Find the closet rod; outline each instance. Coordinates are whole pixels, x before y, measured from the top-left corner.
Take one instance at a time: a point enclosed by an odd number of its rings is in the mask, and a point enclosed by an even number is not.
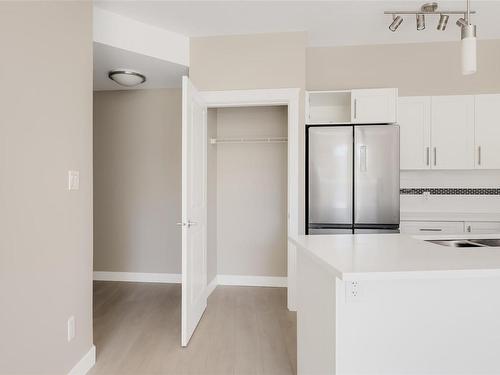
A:
[[[211,144],[226,143],[286,143],[288,138],[284,137],[269,137],[267,138],[211,138],[210,141]]]

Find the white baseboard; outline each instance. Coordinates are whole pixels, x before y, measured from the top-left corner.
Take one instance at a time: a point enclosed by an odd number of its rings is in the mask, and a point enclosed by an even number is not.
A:
[[[261,276],[257,276],[235,275],[217,275],[217,281],[218,285],[248,286],[269,287],[287,287],[287,277]]]
[[[209,296],[218,285],[246,286],[269,287],[287,287],[287,277],[261,276],[233,275],[217,275],[209,284],[207,287],[207,292]],[[93,275],[93,279],[97,281],[111,281],[134,282],[168,283],[181,283],[181,274],[157,273],[144,273],[122,272],[112,272],[94,271]]]
[[[217,276],[216,275],[208,285],[207,288],[207,297],[209,297],[213,291],[214,291],[218,284],[217,280]]]
[[[96,359],[96,349],[94,345],[90,348],[90,349],[80,360],[70,371],[68,375],[84,375],[95,365]]]
[[[93,279],[97,281],[113,281],[136,282],[163,283],[181,283],[181,274],[159,273],[145,273],[123,272],[113,272],[93,271]]]

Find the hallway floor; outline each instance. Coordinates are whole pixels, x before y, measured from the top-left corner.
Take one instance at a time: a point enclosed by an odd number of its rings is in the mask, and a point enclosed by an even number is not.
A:
[[[286,309],[286,288],[269,288],[218,286],[209,298],[206,311],[187,348],[180,347],[180,316],[181,286],[177,284],[128,283],[122,282],[94,282],[94,340],[97,350],[97,362],[90,375],[131,374],[143,375],[150,374],[218,374],[258,374],[275,375],[296,373],[296,315]]]

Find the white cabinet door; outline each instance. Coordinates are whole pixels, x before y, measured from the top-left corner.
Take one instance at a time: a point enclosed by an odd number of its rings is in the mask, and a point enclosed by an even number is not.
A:
[[[465,225],[465,232],[467,233],[484,234],[500,234],[500,222],[466,222]]]
[[[402,221],[400,224],[400,229],[401,233],[408,234],[418,234],[422,235],[433,234],[460,234],[464,232],[464,222],[452,222],[448,221],[444,222],[426,221]]]
[[[431,134],[432,149],[431,156],[433,169],[474,169],[474,96],[464,95],[459,96],[442,96],[432,97]]]
[[[475,157],[475,164],[476,168],[487,169],[500,169],[500,94],[492,95],[477,95],[475,98],[475,144],[476,148]]]
[[[431,159],[430,160],[431,146],[431,97],[425,96],[416,96],[414,97],[399,97],[398,102],[398,123],[400,126],[400,165],[401,169],[413,170],[420,169],[430,169]]]
[[[397,121],[396,111],[397,105],[397,89],[391,88],[386,89],[366,89],[352,90],[351,95],[351,119],[352,123],[362,123],[366,124],[385,123],[393,123]]]

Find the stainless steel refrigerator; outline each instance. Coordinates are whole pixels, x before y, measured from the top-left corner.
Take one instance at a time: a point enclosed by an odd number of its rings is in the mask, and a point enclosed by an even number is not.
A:
[[[306,181],[306,234],[380,233],[399,232],[400,214],[399,205],[400,201],[399,132],[399,125],[341,125],[337,126],[309,125],[306,128],[307,165]]]

